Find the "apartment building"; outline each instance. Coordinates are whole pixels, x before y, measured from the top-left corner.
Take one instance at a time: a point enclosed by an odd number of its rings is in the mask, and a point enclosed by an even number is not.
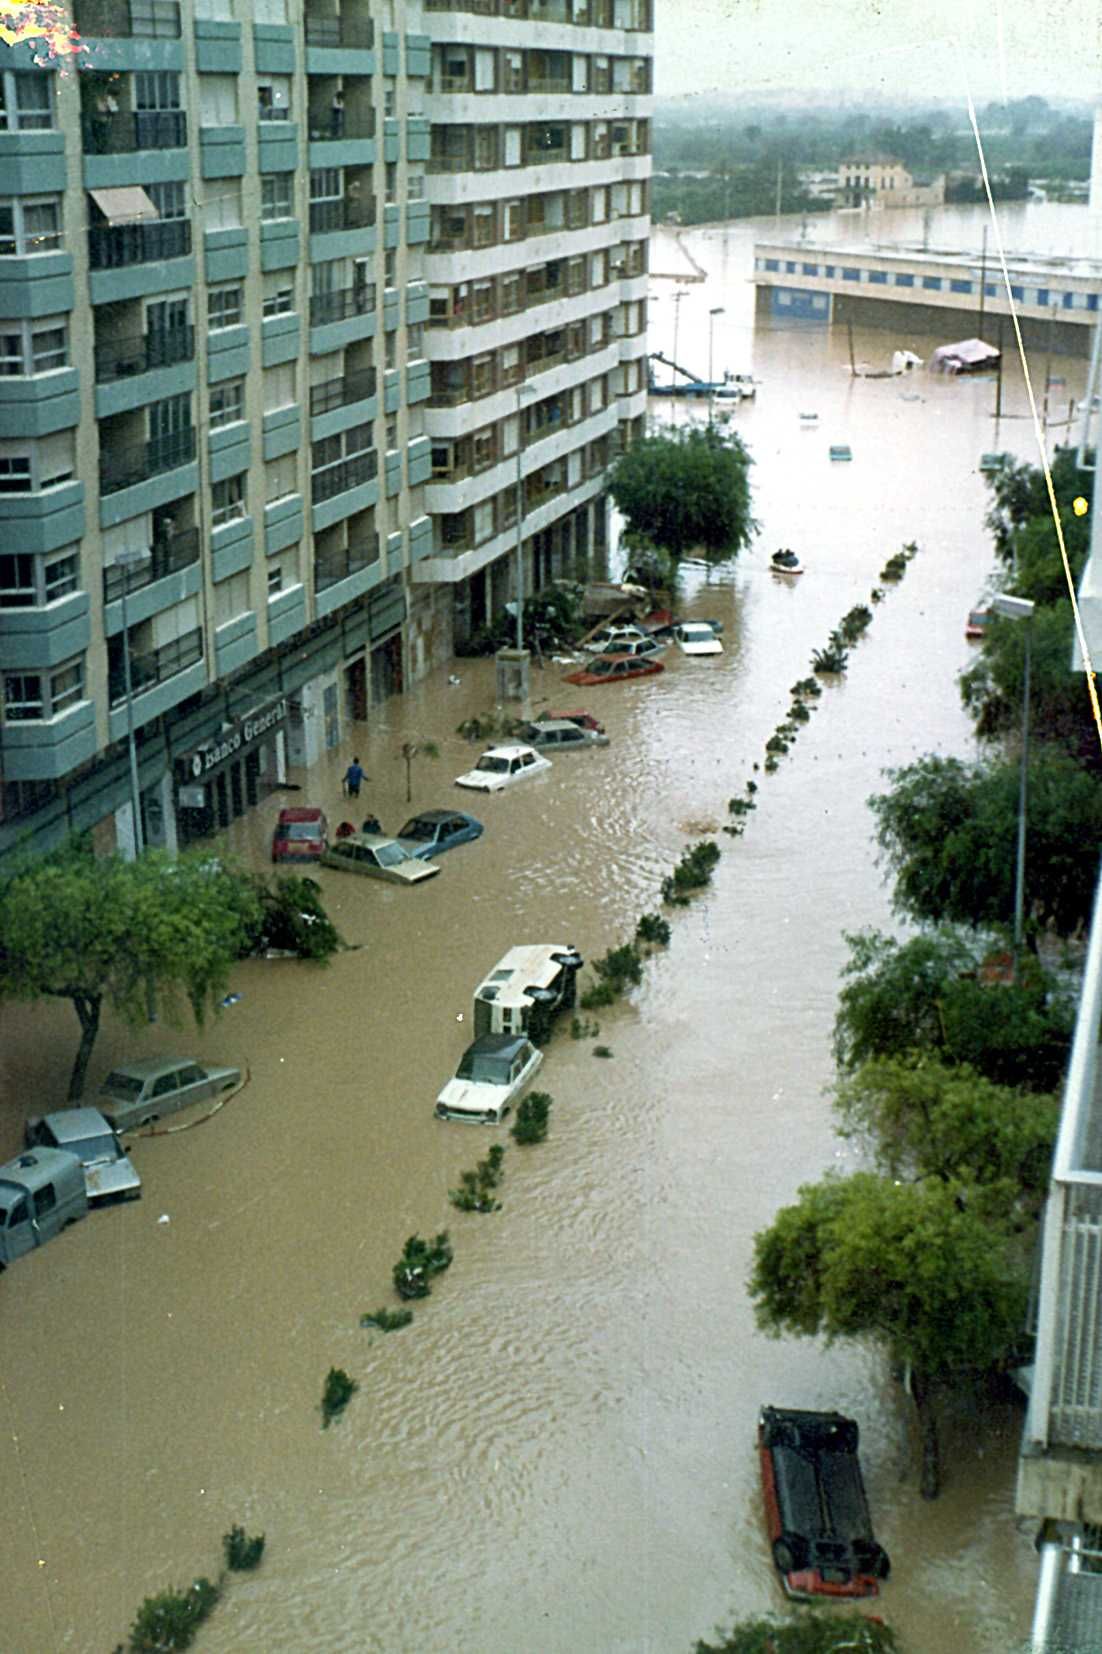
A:
[[[80,52],[49,58],[31,43],[0,47],[0,858],[28,840],[43,850],[75,829],[93,828],[103,848],[183,844],[249,810],[292,765],[311,766],[354,720],[444,659],[508,594],[518,535],[536,586],[604,542],[604,466],[643,416],[650,0],[476,0],[454,5],[283,0],[76,0]],[[133,736],[141,820],[135,833],[128,759]]]

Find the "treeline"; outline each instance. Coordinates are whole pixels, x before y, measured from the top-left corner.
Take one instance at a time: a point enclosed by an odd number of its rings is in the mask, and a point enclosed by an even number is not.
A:
[[[715,171],[702,176],[656,173],[652,179],[651,209],[654,220],[691,225],[745,217],[766,216],[778,211],[778,182],[780,186],[779,210],[787,215],[829,210],[831,203],[811,196],[801,187],[795,167],[770,157],[764,162],[751,165],[723,164]]]

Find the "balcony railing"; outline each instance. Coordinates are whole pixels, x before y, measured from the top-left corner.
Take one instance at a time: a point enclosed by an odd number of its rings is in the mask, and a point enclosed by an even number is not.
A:
[[[81,37],[179,38],[181,33],[179,5],[176,0],[77,0],[74,21]]]
[[[312,496],[315,503],[323,502],[372,480],[377,474],[377,456],[375,450],[369,450],[353,456],[312,474]]]
[[[135,695],[143,692],[187,669],[203,658],[203,638],[201,628],[196,629],[147,653],[130,655],[131,694]],[[110,702],[113,708],[126,700],[125,669],[121,646],[113,650],[108,673]]]
[[[166,576],[198,562],[200,555],[200,539],[198,527],[193,527],[156,543],[147,559],[132,566],[114,565],[103,568],[103,595],[105,604],[119,600],[125,591],[127,595]]]
[[[190,360],[194,357],[194,329],[190,326],[182,326],[119,340],[107,340],[95,345],[95,379],[97,383],[109,382]]]
[[[306,44],[322,47],[348,47],[371,50],[374,44],[374,26],[372,20],[359,18],[307,16],[304,21]]]
[[[369,314],[375,310],[375,284],[370,284],[313,295],[310,300],[310,326],[318,326],[347,319],[354,316]]]
[[[117,451],[100,452],[100,489],[102,494],[113,493],[191,462],[196,455],[196,433],[194,427],[188,427]],[[101,444],[105,427],[101,426]]]
[[[376,222],[374,195],[363,201],[346,197],[311,201],[309,209],[309,228],[313,234],[371,227]]]
[[[373,367],[366,370],[312,386],[310,392],[310,412],[313,417],[376,395],[377,381],[377,372]]]
[[[187,255],[191,250],[191,221],[186,219],[136,221],[132,223],[92,226],[89,230],[89,262],[93,270],[104,270],[157,261]]]
[[[319,554],[316,559],[314,569],[314,582],[315,592],[321,592],[370,566],[379,559],[379,543],[377,534],[370,540],[354,546]]]
[[[185,148],[187,144],[187,114],[181,110],[93,113],[82,118],[82,142],[86,153],[98,155],[134,152],[149,149],[155,150]]]
[[[328,141],[372,139],[376,136],[376,121],[373,109],[355,114],[345,109],[322,107],[310,110],[308,117],[309,135],[311,140]]]

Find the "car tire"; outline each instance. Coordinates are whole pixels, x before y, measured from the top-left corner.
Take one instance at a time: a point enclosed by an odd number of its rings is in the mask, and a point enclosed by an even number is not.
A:
[[[890,1575],[890,1558],[882,1546],[874,1543],[868,1548],[867,1572],[879,1580],[887,1580]]]
[[[772,1554],[774,1565],[783,1576],[799,1571],[805,1559],[805,1546],[800,1538],[791,1534],[782,1534],[772,1543]]]

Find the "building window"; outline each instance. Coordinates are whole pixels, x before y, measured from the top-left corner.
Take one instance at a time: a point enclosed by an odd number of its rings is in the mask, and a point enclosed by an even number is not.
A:
[[[407,178],[407,199],[411,201],[419,201],[425,198],[425,178],[423,173],[411,172]]]
[[[179,110],[182,106],[180,99],[180,77],[178,73],[169,71],[142,71],[134,74],[134,108],[139,111]]]
[[[217,191],[205,190],[202,206],[202,220],[205,229],[239,228],[242,224],[240,187],[237,179],[223,179],[218,181]]]
[[[296,364],[292,362],[267,368],[263,372],[263,406],[265,413],[293,405],[297,402],[296,382]]]
[[[323,200],[338,199],[343,195],[342,171],[338,168],[322,168],[310,170],[310,202]]]
[[[261,122],[286,121],[290,119],[290,77],[272,77],[265,80],[259,81],[257,87],[258,117]]]
[[[246,514],[246,473],[242,472],[214,484],[212,488],[212,527],[218,527],[235,520],[243,518]]]
[[[957,293],[963,293],[968,294],[972,292],[973,285],[970,280],[955,278],[950,278],[950,291]]]
[[[407,324],[407,360],[419,359],[424,355],[423,336],[423,323]]]
[[[242,320],[242,288],[238,285],[219,286],[208,289],[208,327],[210,331],[240,325]]]
[[[861,273],[859,269],[855,267],[842,267],[842,279],[859,283]]]
[[[53,251],[62,244],[60,196],[44,196],[40,197],[0,197],[0,256],[20,255],[24,256]]]
[[[887,285],[887,271],[870,270],[868,273],[868,282],[871,284],[876,284]]]
[[[244,420],[244,380],[236,379],[211,387],[209,394],[209,421],[211,430]]]
[[[0,494],[39,492],[70,481],[74,475],[75,461],[75,432],[65,431],[50,436],[13,443],[0,443]]]
[[[215,585],[214,592],[215,626],[220,628],[242,614],[249,612],[249,570],[244,570]]]
[[[293,313],[295,308],[295,300],[293,282],[293,272],[285,271],[265,273],[263,280],[263,291],[262,314],[266,318]]]
[[[200,99],[200,125],[206,127],[229,126],[237,123],[237,77],[233,75],[202,74],[199,81]]]
[[[914,287],[914,278],[913,274],[907,273],[897,273],[895,276],[895,285],[898,287]]]
[[[942,287],[942,278],[935,276],[924,276],[922,280],[923,290],[940,291]]]
[[[45,606],[79,589],[79,552],[74,548],[45,557],[22,553],[0,555],[0,609]]]
[[[27,376],[53,371],[68,365],[67,323],[63,317],[38,321],[20,321],[0,322],[0,377]]]
[[[283,588],[283,575],[281,566],[277,563],[268,567],[267,572],[267,594],[269,599],[279,594]]]
[[[22,131],[51,129],[53,125],[51,94],[52,76],[48,73],[4,70],[0,75],[0,131]]]
[[[84,698],[84,668],[82,657],[47,672],[4,674],[4,719],[9,722],[46,720],[62,714]]]
[[[262,177],[261,222],[269,222],[290,218],[292,214],[292,175],[288,174]]]
[[[385,200],[387,204],[394,204],[397,199],[397,163],[387,163],[385,169]]]
[[[144,187],[145,191],[156,207],[161,220],[183,220],[186,216],[186,201],[185,186],[183,182],[148,183]]]
[[[297,455],[289,454],[267,462],[265,466],[265,496],[267,504],[295,495],[299,492],[297,473]]]

